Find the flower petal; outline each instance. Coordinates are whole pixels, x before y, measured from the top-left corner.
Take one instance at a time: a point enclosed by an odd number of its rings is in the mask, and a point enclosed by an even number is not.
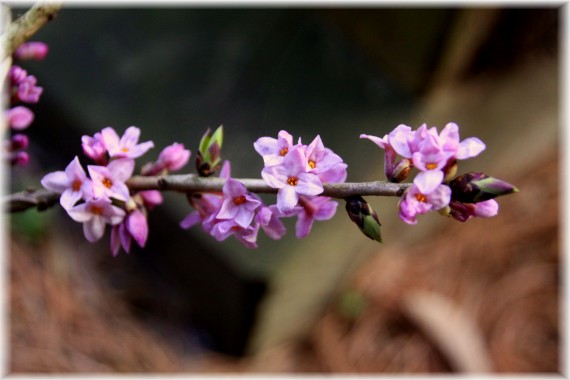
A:
[[[298,195],[293,186],[285,186],[278,191],[277,198],[277,207],[280,212],[285,213],[290,211],[297,205],[298,201]]]
[[[456,155],[457,159],[464,159],[474,157],[483,151],[487,146],[479,139],[475,137],[471,137],[462,141],[459,145]]]
[[[67,176],[64,171],[57,171],[48,174],[43,177],[41,181],[42,186],[47,189],[58,193],[62,193],[70,186],[70,182]]]
[[[441,183],[444,177],[444,173],[439,170],[430,170],[426,171],[423,171],[417,174],[413,181],[414,183],[422,194],[428,194],[435,190]]]

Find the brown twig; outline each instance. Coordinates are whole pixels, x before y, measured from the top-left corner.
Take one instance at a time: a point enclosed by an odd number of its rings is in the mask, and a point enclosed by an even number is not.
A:
[[[185,175],[153,176],[135,176],[127,181],[127,185],[131,191],[153,190],[166,191],[176,191],[185,193],[200,192],[221,192],[226,179],[214,177],[201,177],[191,174]],[[343,199],[353,195],[370,196],[401,196],[410,184],[398,184],[380,181],[372,182],[350,183],[330,183],[324,184],[324,192],[320,195]],[[33,208],[43,210],[56,204],[59,198],[59,194],[43,190],[30,190],[9,195],[4,198],[5,210],[12,212],[18,212]],[[243,183],[250,192],[257,193],[277,193],[278,189],[269,187],[262,179],[247,179],[237,179]]]
[[[62,1],[40,1],[33,5],[27,12],[12,23],[10,25],[7,31],[0,37],[3,42],[3,58],[12,55],[15,50],[23,43],[29,39],[33,35],[44,25],[55,17],[58,11],[62,8]]]

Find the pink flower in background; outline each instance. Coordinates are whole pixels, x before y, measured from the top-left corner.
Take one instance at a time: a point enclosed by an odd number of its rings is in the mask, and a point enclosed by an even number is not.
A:
[[[68,210],[71,208],[81,199],[87,200],[91,198],[91,180],[87,176],[81,165],[77,156],[76,156],[72,162],[66,167],[65,171],[57,171],[46,175],[42,178],[41,183],[46,189],[59,193],[61,192],[60,203],[64,209]]]
[[[31,110],[26,107],[22,106],[16,106],[6,111],[6,116],[8,125],[12,128],[16,130],[21,130],[25,129],[33,122],[34,118],[34,114]]]
[[[241,227],[246,227],[250,225],[255,215],[255,211],[262,203],[261,201],[249,194],[244,184],[235,179],[229,178],[226,182],[223,187],[224,200],[216,217],[223,220],[232,219]]]
[[[261,174],[266,183],[271,187],[279,189],[277,197],[277,207],[281,213],[285,214],[292,210],[298,203],[299,195],[306,195],[310,196],[317,195],[323,192],[323,188],[321,180],[315,174],[307,172],[307,161],[299,146],[296,147],[287,153],[282,163],[278,165],[268,166],[263,169]]]
[[[93,193],[94,197],[105,197],[118,199],[127,202],[130,196],[128,187],[123,183],[131,177],[134,169],[134,160],[125,158],[112,161],[106,166],[101,166],[89,165],[88,169],[92,182]]]
[[[154,142],[150,141],[138,144],[140,133],[140,129],[131,125],[125,132],[121,139],[112,127],[106,127],[101,132],[103,143],[111,157],[126,158],[137,158],[141,156],[154,146]]]
[[[107,161],[107,150],[104,144],[101,133],[96,132],[93,137],[85,135],[81,137],[82,144],[82,148],[85,155],[93,160],[100,165],[106,165]]]
[[[145,207],[150,210],[151,209],[158,205],[162,204],[163,202],[163,198],[161,192],[157,190],[146,190],[144,191],[140,191],[137,193],[142,199]]]
[[[23,82],[24,82],[28,75],[26,70],[16,65],[12,65],[8,73],[8,76],[12,84],[17,85]]]
[[[254,144],[255,150],[263,157],[264,163],[267,166],[277,165],[283,162],[285,156],[293,147],[293,138],[288,132],[281,130],[278,134],[278,138],[264,137],[259,138]]]
[[[190,150],[185,149],[184,144],[179,143],[175,143],[169,146],[168,146],[162,150],[156,162],[147,164],[142,168],[142,175],[156,175],[164,170],[175,171],[180,169],[187,164],[191,155]]]
[[[401,199],[399,205],[399,217],[405,222],[409,224],[417,224],[417,215],[421,215],[433,210],[439,210],[445,207],[449,204],[451,196],[451,190],[448,186],[441,184],[436,187],[433,191],[428,194],[422,193],[417,185],[413,184]]]
[[[29,103],[37,103],[43,91],[43,87],[36,86],[37,80],[35,76],[29,75],[23,80],[18,83],[17,93],[18,99],[24,102]]]
[[[30,42],[26,42],[19,46],[14,53],[14,55],[17,59],[26,60],[43,60],[47,55],[49,49],[47,44],[42,42],[32,41]]]
[[[125,216],[125,211],[111,204],[110,200],[106,198],[93,198],[83,203],[75,206],[68,210],[68,213],[72,219],[83,224],[84,234],[88,241],[94,242],[100,239],[104,234],[106,224],[115,225],[121,223]]]

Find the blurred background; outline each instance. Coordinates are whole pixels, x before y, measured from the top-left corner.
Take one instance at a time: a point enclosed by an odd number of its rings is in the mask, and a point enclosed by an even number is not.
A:
[[[342,201],[333,220],[316,224],[308,238],[296,240],[293,222],[282,241],[260,238],[258,250],[245,249],[231,238],[220,244],[200,229],[182,230],[177,225],[192,209],[180,194],[165,194],[165,203],[150,214],[150,234],[146,249],[111,257],[108,236],[93,245],[84,240],[81,228],[58,207],[42,212],[31,210],[9,216],[9,372],[14,373],[91,372],[237,372],[297,373],[560,372],[560,262],[559,227],[561,31],[563,20],[560,7],[459,8],[425,7],[296,8],[289,6],[212,8],[195,6],[89,8],[65,3],[61,12],[32,38],[49,44],[50,51],[45,61],[21,63],[45,89],[40,102],[32,108],[37,118],[29,129],[31,164],[11,171],[9,192],[37,186],[44,173],[62,169],[77,155],[83,158],[80,139],[111,125],[121,134],[131,124],[142,129],[141,141],[154,140],[155,146],[138,164],[155,159],[163,146],[180,141],[194,154],[204,130],[224,124],[223,157],[231,161],[233,177],[259,178],[263,163],[252,144],[259,136],[276,136],[281,128],[309,143],[317,135],[348,164],[349,182],[383,179],[383,152],[359,134],[383,135],[402,122],[416,128],[424,122],[441,130],[450,120],[459,124],[462,138],[478,136],[488,147],[479,157],[460,163],[459,172],[480,171],[515,184],[521,192],[499,199],[500,211],[496,218],[463,222],[427,214],[413,227],[398,220],[396,198],[368,198],[381,217],[384,241],[382,245],[365,238],[345,215]],[[26,10],[13,8],[13,19]],[[193,172],[193,164],[182,171]]]

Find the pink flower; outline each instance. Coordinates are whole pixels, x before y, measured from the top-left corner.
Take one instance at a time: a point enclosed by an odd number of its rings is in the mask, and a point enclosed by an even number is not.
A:
[[[164,170],[174,171],[178,170],[188,163],[191,154],[190,150],[186,150],[183,144],[175,143],[169,146],[168,146],[162,150],[157,161],[154,163],[145,165],[142,170],[142,175],[155,175]]]
[[[235,179],[229,178],[226,182],[223,187],[224,200],[216,217],[219,219],[226,220],[228,219],[235,220],[236,224],[242,227],[246,227],[250,225],[255,215],[255,210],[260,206],[262,202],[249,194],[244,184]]]
[[[259,225],[258,223],[245,227],[240,226],[235,220],[224,220],[215,224],[211,230],[211,234],[217,241],[222,241],[231,236],[233,236],[245,246],[248,248],[257,248],[257,237],[259,230]]]
[[[156,206],[162,204],[163,202],[163,198],[161,192],[157,190],[146,190],[144,191],[140,191],[136,194],[140,195],[146,208],[150,210]]]
[[[117,255],[121,245],[126,252],[129,253],[131,246],[131,242],[133,238],[142,249],[145,246],[148,235],[148,226],[147,219],[144,213],[138,209],[135,209],[127,214],[122,223],[113,226],[111,233],[111,249],[113,256]]]
[[[30,160],[29,154],[27,152],[23,151],[17,151],[19,152],[14,152],[8,155],[8,159],[9,159],[11,165],[16,166],[24,166],[28,164]]]
[[[399,206],[399,217],[405,222],[409,224],[417,224],[417,216],[427,213],[428,211],[441,209],[445,207],[449,204],[451,196],[451,190],[448,186],[441,184],[436,187],[433,191],[427,194],[422,193],[416,184],[413,184],[408,190],[400,201]]]
[[[136,127],[132,126],[125,131],[124,135],[120,138],[112,127],[106,127],[101,132],[103,143],[111,157],[128,158],[136,158],[141,156],[154,146],[153,142],[150,141],[138,144],[140,133],[140,129]]]
[[[105,165],[107,162],[107,156],[106,158],[107,150],[104,144],[101,133],[97,132],[93,137],[85,135],[81,139],[82,143],[82,147],[84,154],[93,160],[100,165]]]
[[[6,111],[6,115],[7,121],[11,128],[18,130],[22,130],[27,128],[34,120],[34,114],[31,110],[26,107],[22,106],[16,106]]]
[[[444,169],[449,159],[453,157],[453,153],[443,150],[443,147],[437,137],[429,133],[419,146],[419,150],[412,155],[414,166],[418,168],[421,172],[414,178],[414,183],[422,193],[426,194],[432,192],[444,179]]]
[[[47,174],[42,178],[41,183],[46,189],[59,193],[61,192],[60,203],[64,209],[68,210],[72,208],[76,202],[83,198],[83,199],[87,200],[91,198],[91,180],[87,176],[81,165],[77,156],[76,156],[72,162],[66,167],[65,171],[59,171]]]
[[[125,158],[112,161],[106,166],[101,166],[89,165],[88,169],[92,182],[93,193],[94,197],[104,197],[113,198],[127,202],[130,196],[128,188],[124,182],[131,177],[134,169],[134,160]]]
[[[262,229],[263,229],[267,236],[274,240],[277,240],[284,236],[286,232],[286,228],[280,220],[280,214],[275,205],[269,206],[263,206],[259,208],[257,213],[255,217],[255,223],[258,223]]]
[[[14,53],[14,55],[17,59],[26,60],[32,59],[35,60],[43,60],[48,52],[48,45],[42,42],[31,41],[24,43],[18,47]]]
[[[341,157],[336,154],[329,148],[325,148],[319,135],[318,134],[311,144],[306,147],[305,154],[307,161],[307,171],[316,174],[323,183],[341,183],[345,181],[347,176],[346,170],[347,166],[343,161]]]
[[[296,225],[296,238],[304,238],[310,233],[313,224],[315,220],[322,221],[331,219],[335,215],[338,203],[332,200],[328,197],[320,196],[311,197],[301,196],[299,198],[299,205],[293,213],[293,215],[297,215],[298,217]]]
[[[27,103],[37,103],[43,91],[43,88],[36,86],[37,80],[35,76],[29,75],[22,81],[18,84],[17,95],[20,100]]]
[[[321,180],[315,174],[307,172],[307,161],[300,147],[295,147],[285,155],[283,162],[280,165],[268,166],[263,169],[261,174],[266,183],[271,187],[279,189],[277,196],[277,207],[281,213],[288,213],[298,204],[299,195],[315,196],[323,192],[323,188]]]
[[[115,225],[121,223],[125,216],[125,211],[111,204],[110,200],[106,198],[93,198],[83,203],[69,209],[68,213],[72,219],[83,224],[84,234],[88,241],[93,242],[97,241],[103,236],[106,224]]]
[[[293,147],[293,138],[288,132],[281,130],[278,134],[278,138],[276,139],[268,137],[260,137],[254,144],[254,148],[263,158],[265,166],[277,165],[283,162],[285,156]]]
[[[452,122],[447,124],[441,132],[440,137],[444,150],[452,153],[456,159],[465,159],[477,156],[480,153],[486,148],[485,144],[480,139],[473,137],[468,138],[460,142],[458,125]]]
[[[16,65],[13,65],[10,69],[8,73],[8,77],[9,77],[12,83],[12,84],[17,85],[25,81],[28,75],[27,76],[27,71]]]

